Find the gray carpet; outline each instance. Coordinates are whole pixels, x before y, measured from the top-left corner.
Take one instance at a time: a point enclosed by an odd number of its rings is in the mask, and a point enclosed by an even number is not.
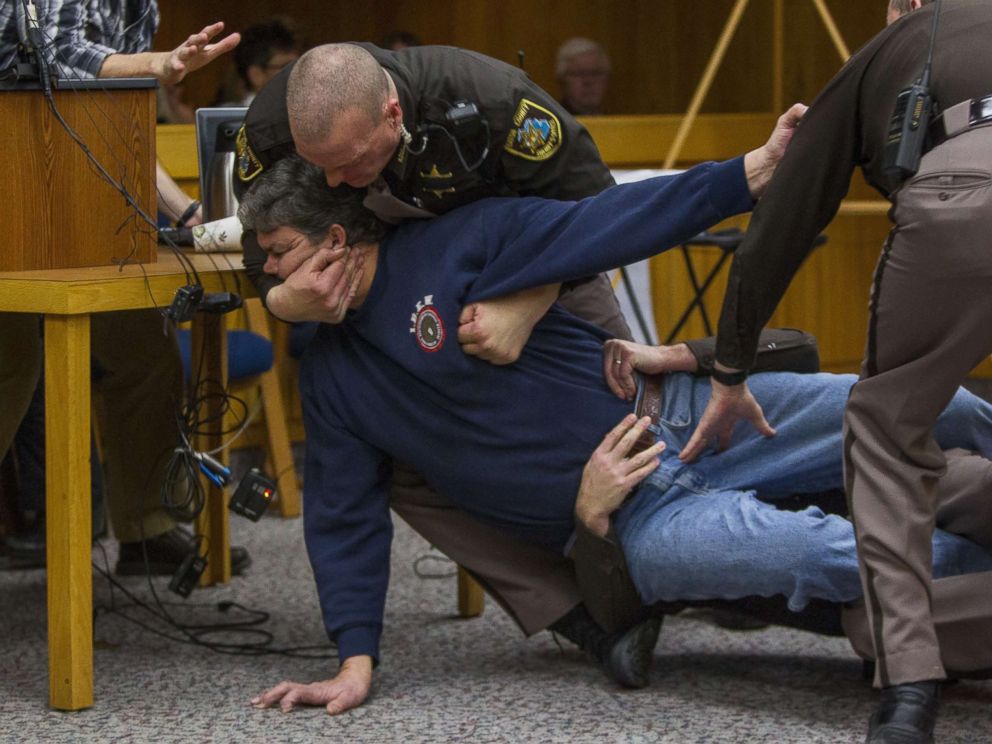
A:
[[[371,700],[364,707],[335,718],[316,708],[289,713],[251,709],[249,698],[282,679],[309,680],[330,676],[337,662],[279,656],[247,657],[223,655],[161,638],[101,609],[95,623],[95,705],[77,713],[58,713],[47,708],[45,577],[44,571],[0,571],[0,590],[6,632],[0,653],[0,742],[404,742],[769,742],[860,742],[875,699],[845,641],[781,629],[734,633],[714,627],[702,612],[667,619],[657,650],[652,685],[644,691],[620,691],[574,648],[560,650],[547,632],[527,641],[491,601],[483,617],[471,620],[455,619],[455,580],[417,578],[412,563],[430,548],[402,525],[398,525],[381,668],[377,671]],[[267,517],[257,524],[232,516],[234,542],[249,546],[255,561],[248,574],[224,587],[197,591],[182,605],[168,609],[188,621],[214,622],[237,614],[217,612],[216,603],[229,599],[272,614],[267,626],[280,646],[306,646],[324,643],[312,580],[302,546],[300,521]],[[947,689],[938,729],[940,743],[992,741],[992,687],[987,683],[963,682]],[[95,602],[105,608],[112,600],[107,581],[94,575]],[[141,579],[127,579],[125,586],[147,600],[151,593]],[[429,561],[420,565],[424,571],[447,572],[451,566]],[[165,591],[165,579],[156,581],[163,601],[182,601]],[[106,542],[109,559],[113,564],[113,543]]]

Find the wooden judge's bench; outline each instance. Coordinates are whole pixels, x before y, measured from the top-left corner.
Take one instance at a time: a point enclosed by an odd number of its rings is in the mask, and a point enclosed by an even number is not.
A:
[[[93,704],[90,437],[90,315],[102,312],[167,307],[178,287],[189,283],[189,268],[194,269],[206,292],[224,290],[225,274],[234,274],[241,258],[195,255],[182,262],[169,252],[158,257],[154,228],[136,215],[140,211],[155,221],[155,82],[151,80],[103,80],[64,85],[53,93],[56,115],[39,89],[0,90],[0,160],[6,168],[0,218],[6,244],[0,255],[0,313],[36,313],[44,315],[45,350],[48,618],[50,705],[73,711]],[[211,487],[196,530],[209,536],[207,582],[226,581],[230,576],[227,522],[221,491]],[[225,383],[226,367],[222,316],[199,313],[193,327],[194,339],[194,368],[203,369],[205,377]],[[196,447],[212,450],[220,441],[221,416],[210,410],[208,417],[219,429],[198,440]],[[116,185],[110,185],[76,139],[82,142]]]

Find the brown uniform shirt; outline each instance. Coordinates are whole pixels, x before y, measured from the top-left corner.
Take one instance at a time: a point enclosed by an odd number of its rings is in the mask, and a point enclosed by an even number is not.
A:
[[[437,215],[483,197],[525,195],[571,200],[594,195],[614,182],[588,132],[548,94],[530,80],[522,70],[477,53],[451,47],[432,46],[412,47],[391,53],[369,44],[358,44],[372,54],[394,80],[404,115],[404,125],[414,138],[410,150],[401,146],[383,174],[394,196]],[[292,63],[264,87],[249,109],[239,143],[234,188],[239,197],[255,177],[275,161],[294,152],[286,105],[286,90]],[[265,257],[252,234],[244,240],[246,269],[263,296],[279,281],[262,273]],[[461,100],[477,105],[481,118],[458,125],[447,122],[446,114]]]

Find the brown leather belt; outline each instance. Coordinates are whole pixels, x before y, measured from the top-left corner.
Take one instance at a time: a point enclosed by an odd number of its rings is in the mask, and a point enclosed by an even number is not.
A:
[[[638,418],[648,416],[651,420],[652,427],[645,430],[632,447],[631,456],[638,454],[656,443],[661,412],[664,374],[646,375],[638,373],[638,389],[635,401],[635,413]]]

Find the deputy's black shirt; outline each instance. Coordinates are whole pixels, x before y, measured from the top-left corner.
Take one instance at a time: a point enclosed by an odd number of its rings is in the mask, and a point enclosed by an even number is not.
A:
[[[438,215],[458,206],[488,196],[532,195],[569,200],[596,194],[614,182],[588,132],[549,95],[531,81],[523,71],[481,54],[451,47],[421,46],[390,52],[368,44],[358,44],[374,56],[395,82],[407,130],[414,136],[410,147],[401,146],[382,174],[395,197]],[[295,152],[289,127],[285,93],[292,63],[268,83],[253,101],[239,137],[234,189],[239,198],[257,176],[279,159]],[[265,257],[251,233],[244,238],[244,259],[248,274],[263,296],[279,281],[261,272]],[[482,117],[456,126],[445,116],[462,101],[476,105]]]
[[[899,184],[885,174],[882,164],[889,123],[898,93],[916,80],[924,69],[935,5],[931,4],[894,22],[857,52],[818,96],[800,124],[770,184],[755,208],[744,242],[735,252],[720,322],[716,359],[727,366],[746,369],[752,365],[760,329],[769,319],[793,277],[812,248],[813,241],[834,216],[848,189],[853,169],[860,166],[867,181],[887,198],[895,198]],[[934,50],[930,91],[944,110],[962,101],[992,93],[992,4],[987,0],[944,0]]]

